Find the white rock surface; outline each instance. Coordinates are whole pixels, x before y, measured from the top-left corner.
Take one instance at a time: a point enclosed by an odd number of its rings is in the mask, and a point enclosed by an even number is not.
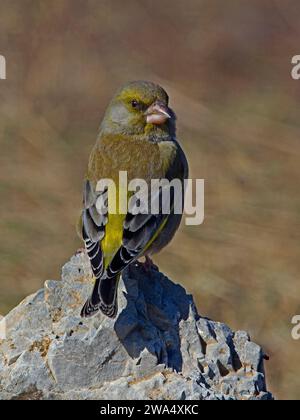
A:
[[[259,346],[251,342],[247,333],[241,331],[234,333],[226,325],[199,317],[192,298],[181,286],[176,285],[155,269],[148,274],[140,263],[125,272],[119,288],[119,313],[114,321],[100,314],[90,319],[80,319],[80,310],[92,287],[92,278],[87,256],[83,253],[72,257],[62,270],[62,281],[47,280],[43,289],[28,297],[6,316],[7,338],[0,341],[0,399],[269,399],[273,397],[266,389],[262,350]]]

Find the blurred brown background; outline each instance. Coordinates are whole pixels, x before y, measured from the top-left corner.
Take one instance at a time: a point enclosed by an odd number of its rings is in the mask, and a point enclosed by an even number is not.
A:
[[[194,294],[201,314],[227,323],[235,329],[246,329],[271,357],[267,365],[269,386],[278,398],[300,398],[300,343],[291,339],[291,317],[300,313],[299,286],[300,260],[299,250],[300,228],[299,162],[300,154],[300,82],[291,78],[291,57],[300,53],[300,1],[273,0],[232,1],[202,0],[127,0],[0,0],[0,51],[7,59],[7,81],[0,81],[0,178],[1,219],[0,313],[6,313],[26,295],[41,287],[46,279],[59,278],[61,266],[81,244],[76,235],[74,226],[81,203],[82,178],[105,106],[117,88],[128,80],[147,79],[161,83],[169,91],[171,103],[178,116],[178,135],[189,158],[193,177],[206,178],[206,220],[201,227],[182,226],[175,240],[156,260],[164,271]]]

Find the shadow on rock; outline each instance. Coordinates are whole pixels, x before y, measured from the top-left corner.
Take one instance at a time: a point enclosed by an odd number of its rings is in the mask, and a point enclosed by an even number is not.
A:
[[[142,358],[141,354],[145,348],[156,358],[158,364],[164,364],[168,367],[180,372],[182,368],[182,359],[180,337],[179,331],[180,325],[180,321],[188,319],[190,307],[193,303],[191,296],[186,294],[185,290],[180,285],[176,285],[157,270],[146,271],[143,264],[137,263],[128,268],[123,274],[123,281],[125,290],[123,294],[126,301],[125,307],[119,315],[115,323],[115,331],[119,339],[130,356],[135,359]]]

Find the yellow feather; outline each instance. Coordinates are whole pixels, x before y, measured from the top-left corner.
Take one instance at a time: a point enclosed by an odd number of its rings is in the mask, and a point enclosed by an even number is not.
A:
[[[123,205],[128,203],[120,203],[119,198],[121,197],[122,200],[128,200],[127,194],[120,194],[120,187],[117,183],[116,186],[117,186],[116,195],[113,190],[108,189],[108,201],[109,205],[108,210],[108,222],[106,226],[106,231],[105,236],[101,244],[104,256],[104,264],[106,269],[116,252],[119,248],[122,242],[123,232],[123,225],[126,215],[120,213],[119,209],[123,207],[119,205],[121,204]]]

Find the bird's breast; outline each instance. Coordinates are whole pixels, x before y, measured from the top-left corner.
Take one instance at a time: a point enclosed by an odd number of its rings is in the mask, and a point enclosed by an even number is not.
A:
[[[94,149],[91,155],[89,169],[98,179],[108,178],[118,182],[120,171],[127,171],[128,182],[133,179],[142,179],[148,182],[152,179],[159,179],[164,177],[169,167],[176,155],[176,144],[171,141],[166,141],[159,143],[154,143],[146,140],[123,138],[120,136],[105,136],[101,141],[100,145]]]

